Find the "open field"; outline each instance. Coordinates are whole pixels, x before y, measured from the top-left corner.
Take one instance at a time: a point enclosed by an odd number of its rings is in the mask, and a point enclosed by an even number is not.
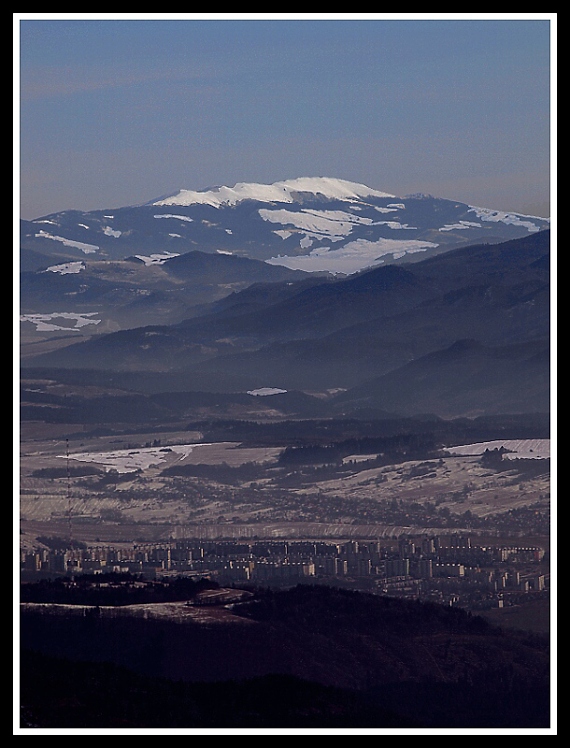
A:
[[[397,465],[358,471],[348,477],[319,483],[319,492],[326,496],[370,500],[381,498],[390,500],[394,499],[422,503],[443,502],[451,513],[461,514],[468,509],[477,516],[486,516],[542,502],[547,505],[549,490],[549,475],[541,475],[521,480],[514,471],[499,473],[481,466],[479,457],[449,457],[442,460],[412,461]],[[314,489],[310,487],[305,490],[309,493]]]
[[[550,439],[530,439],[516,440],[506,439],[504,440],[495,440],[466,445],[454,446],[447,451],[454,455],[480,455],[486,450],[491,450],[503,448],[508,451],[504,455],[504,459],[550,459]]]
[[[425,532],[444,533],[448,527],[463,528],[461,522],[450,525],[442,520],[469,514],[478,521],[530,507],[540,512],[549,512],[550,478],[549,471],[524,474],[508,469],[497,471],[483,466],[477,453],[373,467],[365,460],[345,460],[341,471],[319,477],[279,466],[280,447],[254,447],[231,441],[202,443],[198,432],[138,433],[109,436],[80,436],[68,441],[52,431],[50,440],[39,428],[22,436],[20,459],[20,510],[23,546],[33,544],[36,535],[67,536],[71,530],[75,539],[87,542],[127,542],[136,538],[152,540],[195,533],[215,537],[305,537],[309,534],[326,537],[369,535],[386,537]],[[173,474],[165,471],[180,466],[190,466],[190,473]],[[254,477],[239,473],[240,469],[254,469]],[[491,532],[492,524],[480,530]]]

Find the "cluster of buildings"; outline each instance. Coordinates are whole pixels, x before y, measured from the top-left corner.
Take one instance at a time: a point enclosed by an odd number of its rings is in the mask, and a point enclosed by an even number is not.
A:
[[[385,594],[427,599],[454,605],[467,599],[474,608],[503,604],[510,594],[546,590],[549,578],[540,570],[545,551],[539,547],[478,546],[473,544],[469,536],[453,535],[446,538],[428,536],[402,539],[389,545],[375,541],[349,541],[342,543],[322,541],[256,541],[252,542],[183,540],[174,540],[164,543],[139,543],[125,549],[103,546],[52,551],[46,549],[22,554],[23,580],[64,574],[134,573],[152,579],[182,575],[208,577],[225,584],[291,585],[302,581],[332,583]]]

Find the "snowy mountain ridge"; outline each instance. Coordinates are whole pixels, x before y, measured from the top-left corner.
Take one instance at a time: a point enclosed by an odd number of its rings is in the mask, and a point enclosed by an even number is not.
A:
[[[340,179],[321,177],[316,178],[303,177],[295,179],[280,181],[268,185],[257,183],[238,183],[232,187],[222,186],[203,191],[197,191],[182,189],[171,196],[149,204],[157,206],[205,204],[217,207],[224,205],[234,205],[245,200],[254,200],[260,202],[271,202],[292,203],[297,202],[296,194],[301,193],[309,193],[315,196],[322,196],[328,199],[355,200],[365,197],[396,197],[390,194],[371,189],[365,185]]]
[[[91,255],[91,259],[114,260],[135,256],[175,256],[195,250],[255,259],[297,270],[350,275],[368,267],[423,258],[469,244],[495,243],[521,237],[549,228],[549,219],[475,206],[462,202],[420,194],[401,197],[346,180],[326,177],[302,177],[268,184],[244,182],[202,190],[184,189],[142,205],[88,212],[69,210],[21,223],[21,248],[49,255],[52,260],[46,266],[66,263]]]

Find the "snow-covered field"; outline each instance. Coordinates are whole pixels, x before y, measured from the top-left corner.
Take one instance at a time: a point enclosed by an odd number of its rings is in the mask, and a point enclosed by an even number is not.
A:
[[[362,224],[369,225],[373,223],[372,219],[352,214],[345,211],[334,211],[307,209],[299,211],[292,211],[284,209],[259,209],[259,214],[262,219],[267,221],[285,226],[293,226],[301,230],[308,236],[312,236],[318,239],[326,238],[333,242],[338,241],[350,234],[356,224]]]
[[[550,439],[536,439],[534,440],[497,440],[451,447],[446,450],[449,454],[456,455],[478,455],[482,454],[487,450],[499,449],[502,447],[509,451],[503,455],[503,459],[550,459]]]
[[[98,312],[81,313],[59,312],[55,312],[47,314],[25,314],[20,316],[20,322],[28,322],[36,326],[36,332],[77,330],[88,325],[95,325],[100,324],[101,319],[94,319]],[[67,324],[56,324],[53,320],[64,320]]]
[[[367,267],[384,262],[383,257],[390,254],[395,258],[400,258],[406,254],[420,252],[439,246],[434,242],[418,240],[403,240],[382,238],[376,241],[371,241],[364,239],[359,239],[349,242],[339,249],[332,250],[328,247],[315,248],[308,255],[298,256],[278,255],[267,260],[268,264],[281,265],[296,270],[303,270],[308,272],[327,271],[336,274],[352,274]]]
[[[283,394],[288,391],[283,389],[272,387],[265,387],[249,391],[246,393],[253,396],[269,396],[277,394]]]
[[[469,227],[481,228],[481,224],[473,222],[461,220],[459,222],[452,224],[447,224],[437,229],[440,231],[465,230],[470,228]]]
[[[40,232],[34,235],[38,238],[44,238],[59,242],[67,246],[79,249],[86,254],[97,252],[100,248],[96,245],[70,240],[64,237],[56,235],[52,235],[40,229]]]
[[[148,256],[144,255],[135,255],[135,257],[143,262],[147,266],[157,264],[163,264],[167,260],[173,257],[179,256],[179,253],[164,252],[162,253],[154,253]]]
[[[533,222],[528,220],[521,220],[521,218],[535,218],[540,221],[546,220],[532,216],[522,216],[519,214],[494,210],[475,206],[470,206],[470,211],[474,212],[481,221],[492,222],[501,222],[507,224],[517,225],[525,227],[530,233],[539,231],[540,227]]]
[[[240,465],[246,462],[266,462],[273,461],[281,449],[241,448],[239,442],[227,442],[211,443],[199,442],[201,443],[177,444],[166,446],[157,446],[133,449],[125,449],[105,451],[77,452],[69,455],[70,460],[82,462],[93,463],[107,470],[113,469],[120,473],[128,473],[140,470],[147,470],[152,467],[164,466],[187,460],[194,451],[199,451],[192,463]],[[67,455],[61,454],[57,458],[67,459]]]
[[[56,265],[48,267],[44,272],[53,272],[61,274],[76,274],[85,269],[85,265],[81,260],[72,262]]]
[[[184,460],[195,448],[209,445],[203,444],[185,444],[166,447],[156,447],[99,452],[74,453],[69,458],[81,462],[95,463],[109,469],[114,469],[121,473],[127,473],[147,469],[152,466],[157,466],[166,461],[170,452],[180,455],[179,459]],[[67,459],[67,455],[58,455],[58,457]]]
[[[187,216],[175,214],[157,214],[153,216],[156,219],[172,219],[189,222],[193,222],[192,218]]]
[[[550,477],[547,471],[518,476],[514,470],[495,471],[481,464],[481,455],[485,449],[506,448],[505,457],[546,458],[550,456],[550,439],[498,440],[448,447],[448,458],[373,467],[359,462],[374,455],[350,455],[345,462],[354,462],[354,468],[346,475],[290,487],[284,500],[272,485],[273,469],[283,447],[250,447],[239,442],[202,442],[200,432],[172,432],[168,438],[161,434],[162,445],[142,446],[156,441],[156,433],[118,436],[76,437],[67,456],[63,438],[38,441],[37,437],[24,442],[21,454],[20,514],[23,521],[34,524],[39,534],[65,536],[68,526],[70,488],[73,501],[74,537],[91,541],[105,533],[114,540],[131,537],[133,533],[152,537],[161,523],[175,528],[200,523],[206,527],[222,518],[228,533],[250,522],[254,534],[262,529],[259,523],[300,520],[296,506],[346,506],[346,515],[339,524],[339,531],[346,533],[354,518],[362,523],[361,508],[367,504],[375,511],[377,502],[413,502],[447,508],[451,514],[462,514],[468,509],[477,517],[491,516],[530,506],[548,507],[550,502]],[[214,465],[231,468],[254,462],[266,464],[269,469],[253,489],[248,480],[226,485],[223,480],[193,477],[183,483],[163,471],[177,465]],[[105,470],[115,470],[125,477],[116,484],[100,482],[95,492],[72,470],[71,487],[63,474],[67,459],[74,466],[87,463]],[[42,476],[43,469],[60,469],[60,479]],[[127,447],[133,437],[141,446]],[[407,527],[396,532],[411,532]],[[92,521],[82,524],[82,517]]]

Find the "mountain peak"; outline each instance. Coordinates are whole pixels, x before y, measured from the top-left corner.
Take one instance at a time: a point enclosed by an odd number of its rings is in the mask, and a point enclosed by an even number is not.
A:
[[[371,196],[392,198],[394,195],[372,189],[362,184],[336,178],[320,177],[302,177],[269,184],[239,182],[232,187],[222,186],[202,191],[181,189],[176,193],[152,203],[154,206],[175,205],[185,206],[196,204],[206,204],[215,207],[233,205],[246,200],[255,200],[261,202],[293,203],[297,193],[306,193],[327,198],[348,200]]]
[[[22,248],[56,256],[57,264],[89,254],[102,259],[123,259],[130,255],[181,254],[197,248],[208,252],[236,254],[297,270],[348,275],[373,266],[402,262],[410,262],[457,247],[479,243],[491,244],[539,232],[549,226],[549,221],[497,210],[474,207],[458,201],[426,196],[401,198],[346,179],[305,176],[268,184],[241,181],[232,187],[217,186],[196,190],[182,189],[139,206],[87,213],[68,211],[22,224]]]

